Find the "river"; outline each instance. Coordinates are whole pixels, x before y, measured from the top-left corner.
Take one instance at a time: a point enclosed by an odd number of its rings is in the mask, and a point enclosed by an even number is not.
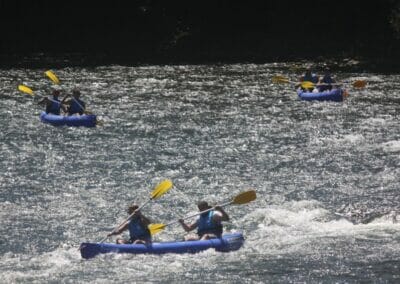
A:
[[[282,74],[294,80],[300,74],[297,63],[194,65],[67,67],[53,70],[60,78],[63,91],[78,87],[90,110],[99,115],[103,125],[95,128],[54,127],[39,122],[38,96],[51,90],[52,84],[42,73],[46,70],[14,68],[0,70],[0,225],[1,283],[240,283],[359,282],[392,283],[400,281],[400,223],[394,223],[389,215],[385,215],[365,224],[355,224],[333,214],[347,204],[377,212],[399,210],[400,156],[400,76],[396,74],[336,71],[336,78],[347,86],[350,96],[343,103],[299,101],[292,85],[277,85],[270,82],[273,75]],[[249,189],[257,190],[257,199],[249,204],[231,205],[225,209],[232,219],[225,224],[225,231],[242,231],[246,239],[244,246],[236,252],[220,253],[210,250],[194,255],[139,255],[105,254],[90,260],[82,260],[78,249],[81,242],[100,240],[126,217],[126,207],[130,202],[145,203],[156,183],[169,178],[175,183],[173,189],[144,208],[142,212],[158,223],[165,223],[196,212],[196,202],[206,200],[213,204],[220,204]],[[178,224],[167,228],[154,238],[158,241],[182,239],[184,232]],[[34,98],[17,91],[18,84],[29,85],[37,94]],[[369,83],[365,89],[354,89],[350,83],[357,80],[365,80]]]

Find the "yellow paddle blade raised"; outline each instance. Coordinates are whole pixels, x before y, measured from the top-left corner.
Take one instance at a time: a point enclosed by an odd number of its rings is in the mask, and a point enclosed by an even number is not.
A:
[[[272,80],[273,83],[289,83],[289,79],[281,75],[277,75],[273,77]]]
[[[151,234],[152,235],[156,234],[162,231],[166,226],[167,225],[159,223],[157,224],[150,224],[148,227],[149,230]]]
[[[57,76],[50,70],[49,70],[45,72],[45,75],[56,84],[59,84],[60,82]]]
[[[156,199],[160,197],[172,188],[173,184],[171,180],[166,179],[158,184],[152,192],[151,195],[151,199]]]
[[[355,81],[352,85],[354,86],[352,87],[359,88],[364,88],[367,84],[368,83],[364,80],[359,80]]]
[[[250,202],[256,199],[256,192],[253,190],[249,190],[251,191],[242,192],[244,193],[239,194],[233,199],[232,204],[245,204]]]
[[[18,88],[18,90],[24,93],[28,94],[32,96],[34,96],[34,94],[32,90],[33,89],[31,89],[28,87],[23,85],[19,85]]]

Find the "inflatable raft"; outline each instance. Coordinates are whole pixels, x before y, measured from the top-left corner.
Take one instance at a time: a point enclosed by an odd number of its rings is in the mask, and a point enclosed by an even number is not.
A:
[[[212,248],[220,252],[228,252],[237,250],[244,244],[244,236],[240,233],[234,233],[230,234],[225,234],[220,238],[198,241],[187,241],[165,242],[153,243],[148,245],[140,244],[124,244],[102,243],[82,243],[80,247],[81,257],[87,259],[92,258],[99,254],[110,253],[119,253],[142,254],[158,254],[173,253],[177,254],[190,253],[197,253]]]
[[[343,98],[347,95],[346,91],[338,88],[337,89],[333,89],[329,91],[319,92],[309,92],[301,90],[297,90],[298,95],[300,99],[308,101],[316,100],[319,101],[332,101],[339,102],[343,101]]]
[[[40,115],[40,118],[42,122],[50,124],[54,126],[72,126],[77,127],[81,126],[88,127],[95,127],[97,119],[95,115],[89,114],[91,115],[85,115],[87,114],[77,116],[73,115],[74,116],[68,116],[49,114],[43,111]]]

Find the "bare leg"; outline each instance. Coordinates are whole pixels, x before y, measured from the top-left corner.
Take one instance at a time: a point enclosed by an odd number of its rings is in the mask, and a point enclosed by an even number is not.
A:
[[[191,234],[184,237],[185,242],[186,241],[194,241],[199,240],[199,237],[197,235]]]
[[[119,238],[119,239],[116,240],[116,243],[119,244],[129,244],[129,241],[128,241],[124,239]]]
[[[132,243],[135,244],[148,244],[149,242],[145,240],[141,240],[140,239],[136,240]]]
[[[216,238],[218,237],[214,234],[204,234],[201,239],[202,240],[207,240],[215,238]]]

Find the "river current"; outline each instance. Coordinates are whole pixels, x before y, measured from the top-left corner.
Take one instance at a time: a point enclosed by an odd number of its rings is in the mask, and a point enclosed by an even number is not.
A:
[[[400,154],[400,76],[365,72],[335,72],[337,79],[345,84],[351,96],[342,103],[300,101],[291,84],[277,85],[270,82],[273,75],[282,74],[294,80],[301,74],[289,64],[257,64],[149,66],[127,67],[122,66],[80,67],[53,69],[61,81],[60,87],[67,92],[78,86],[89,109],[98,115],[103,125],[95,128],[54,127],[40,122],[38,99],[52,89],[52,82],[45,77],[41,69],[0,69],[0,271],[2,283],[269,283],[329,282],[346,283],[360,282],[391,283],[400,282],[400,222],[395,223],[390,214],[385,214],[364,224],[351,222],[334,214],[346,204],[373,212],[399,212]],[[166,223],[197,212],[196,203],[201,199],[215,205],[229,201],[236,195],[249,189],[257,190],[257,199],[251,203],[225,207],[232,220],[225,224],[225,231],[242,231],[246,239],[244,246],[236,252],[220,253],[210,250],[197,254],[138,255],[106,254],[90,260],[82,260],[78,248],[83,241],[99,241],[127,216],[126,207],[130,202],[145,203],[156,184],[165,179],[171,179],[175,185],[172,190],[143,208],[142,212],[157,223]],[[180,240],[185,233],[178,223],[155,236],[156,241]],[[19,83],[29,86],[37,93],[33,98],[17,91]],[[355,89],[350,83],[357,80],[366,80],[369,84],[363,89]]]

